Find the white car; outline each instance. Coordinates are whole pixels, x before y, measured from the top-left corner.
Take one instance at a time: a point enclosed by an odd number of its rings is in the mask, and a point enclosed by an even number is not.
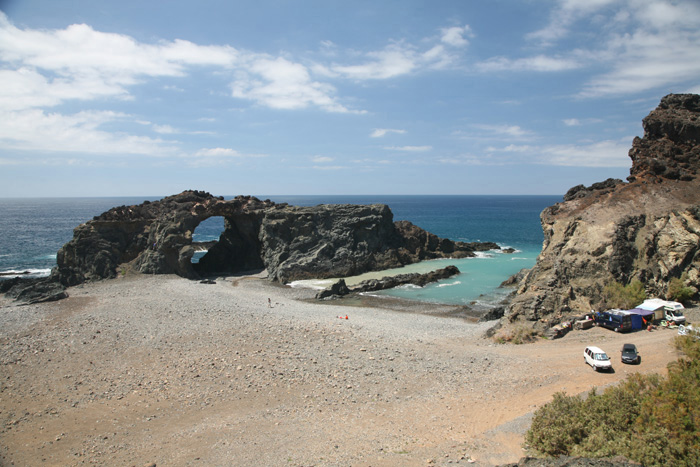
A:
[[[587,346],[584,351],[584,357],[585,363],[589,364],[596,371],[608,370],[612,370],[611,360],[603,350],[597,347],[593,346]]]

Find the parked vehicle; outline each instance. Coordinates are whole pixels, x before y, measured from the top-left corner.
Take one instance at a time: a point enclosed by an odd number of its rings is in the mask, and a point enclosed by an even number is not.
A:
[[[662,320],[671,321],[677,324],[685,324],[686,319],[683,313],[684,307],[680,302],[668,301],[656,298],[646,300],[635,308],[654,312],[654,320],[658,322]]]
[[[597,347],[593,346],[587,346],[584,351],[584,359],[585,363],[589,364],[595,371],[612,370],[612,365],[610,359],[604,351]]]
[[[623,345],[621,352],[621,362],[631,364],[637,364],[641,363],[641,357],[635,345],[627,343]]]
[[[624,332],[632,329],[632,319],[630,315],[625,314],[620,310],[609,310],[607,311],[595,313],[594,317],[595,325],[598,326],[602,326],[615,331],[616,332]]]

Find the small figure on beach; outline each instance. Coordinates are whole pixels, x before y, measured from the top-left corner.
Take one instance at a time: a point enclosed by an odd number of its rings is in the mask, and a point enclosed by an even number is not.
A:
[[[268,306],[269,308],[273,307],[271,305],[271,298],[268,298]]]

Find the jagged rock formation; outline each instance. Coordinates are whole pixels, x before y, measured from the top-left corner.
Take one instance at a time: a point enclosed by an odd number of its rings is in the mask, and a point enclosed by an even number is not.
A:
[[[562,202],[544,210],[541,217],[545,240],[536,264],[520,283],[517,293],[507,311],[505,319],[509,321],[524,320],[533,322],[542,330],[557,322],[559,318],[605,308],[602,292],[605,285],[613,281],[626,284],[634,279],[641,280],[650,296],[666,297],[669,280],[686,272],[686,286],[700,288],[700,181],[698,177],[700,166],[700,95],[669,95],[662,99],[660,105],[643,120],[644,138],[635,138],[629,154],[633,162],[628,182],[610,180],[588,187],[578,186],[569,191]]]
[[[189,278],[198,278],[212,274],[231,273],[267,268],[270,280],[281,282],[312,278],[339,277],[401,266],[426,259],[474,256],[474,252],[500,248],[495,243],[464,243],[441,239],[405,221],[393,223],[393,214],[386,205],[323,205],[312,207],[297,207],[241,196],[229,201],[200,191],[187,191],[158,201],[114,208],[77,227],[74,232],[74,238],[59,250],[52,278],[67,287],[81,282],[115,277],[120,270],[151,274],[175,274]],[[192,263],[191,259],[197,247],[192,240],[193,231],[203,221],[212,216],[222,216],[225,221],[225,229],[219,240],[198,263]]]

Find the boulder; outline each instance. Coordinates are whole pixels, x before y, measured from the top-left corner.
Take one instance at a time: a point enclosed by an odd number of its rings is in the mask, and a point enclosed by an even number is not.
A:
[[[325,289],[317,294],[315,298],[321,300],[332,298],[336,298],[344,296],[349,294],[350,290],[347,286],[344,279],[340,279],[329,288]]]

